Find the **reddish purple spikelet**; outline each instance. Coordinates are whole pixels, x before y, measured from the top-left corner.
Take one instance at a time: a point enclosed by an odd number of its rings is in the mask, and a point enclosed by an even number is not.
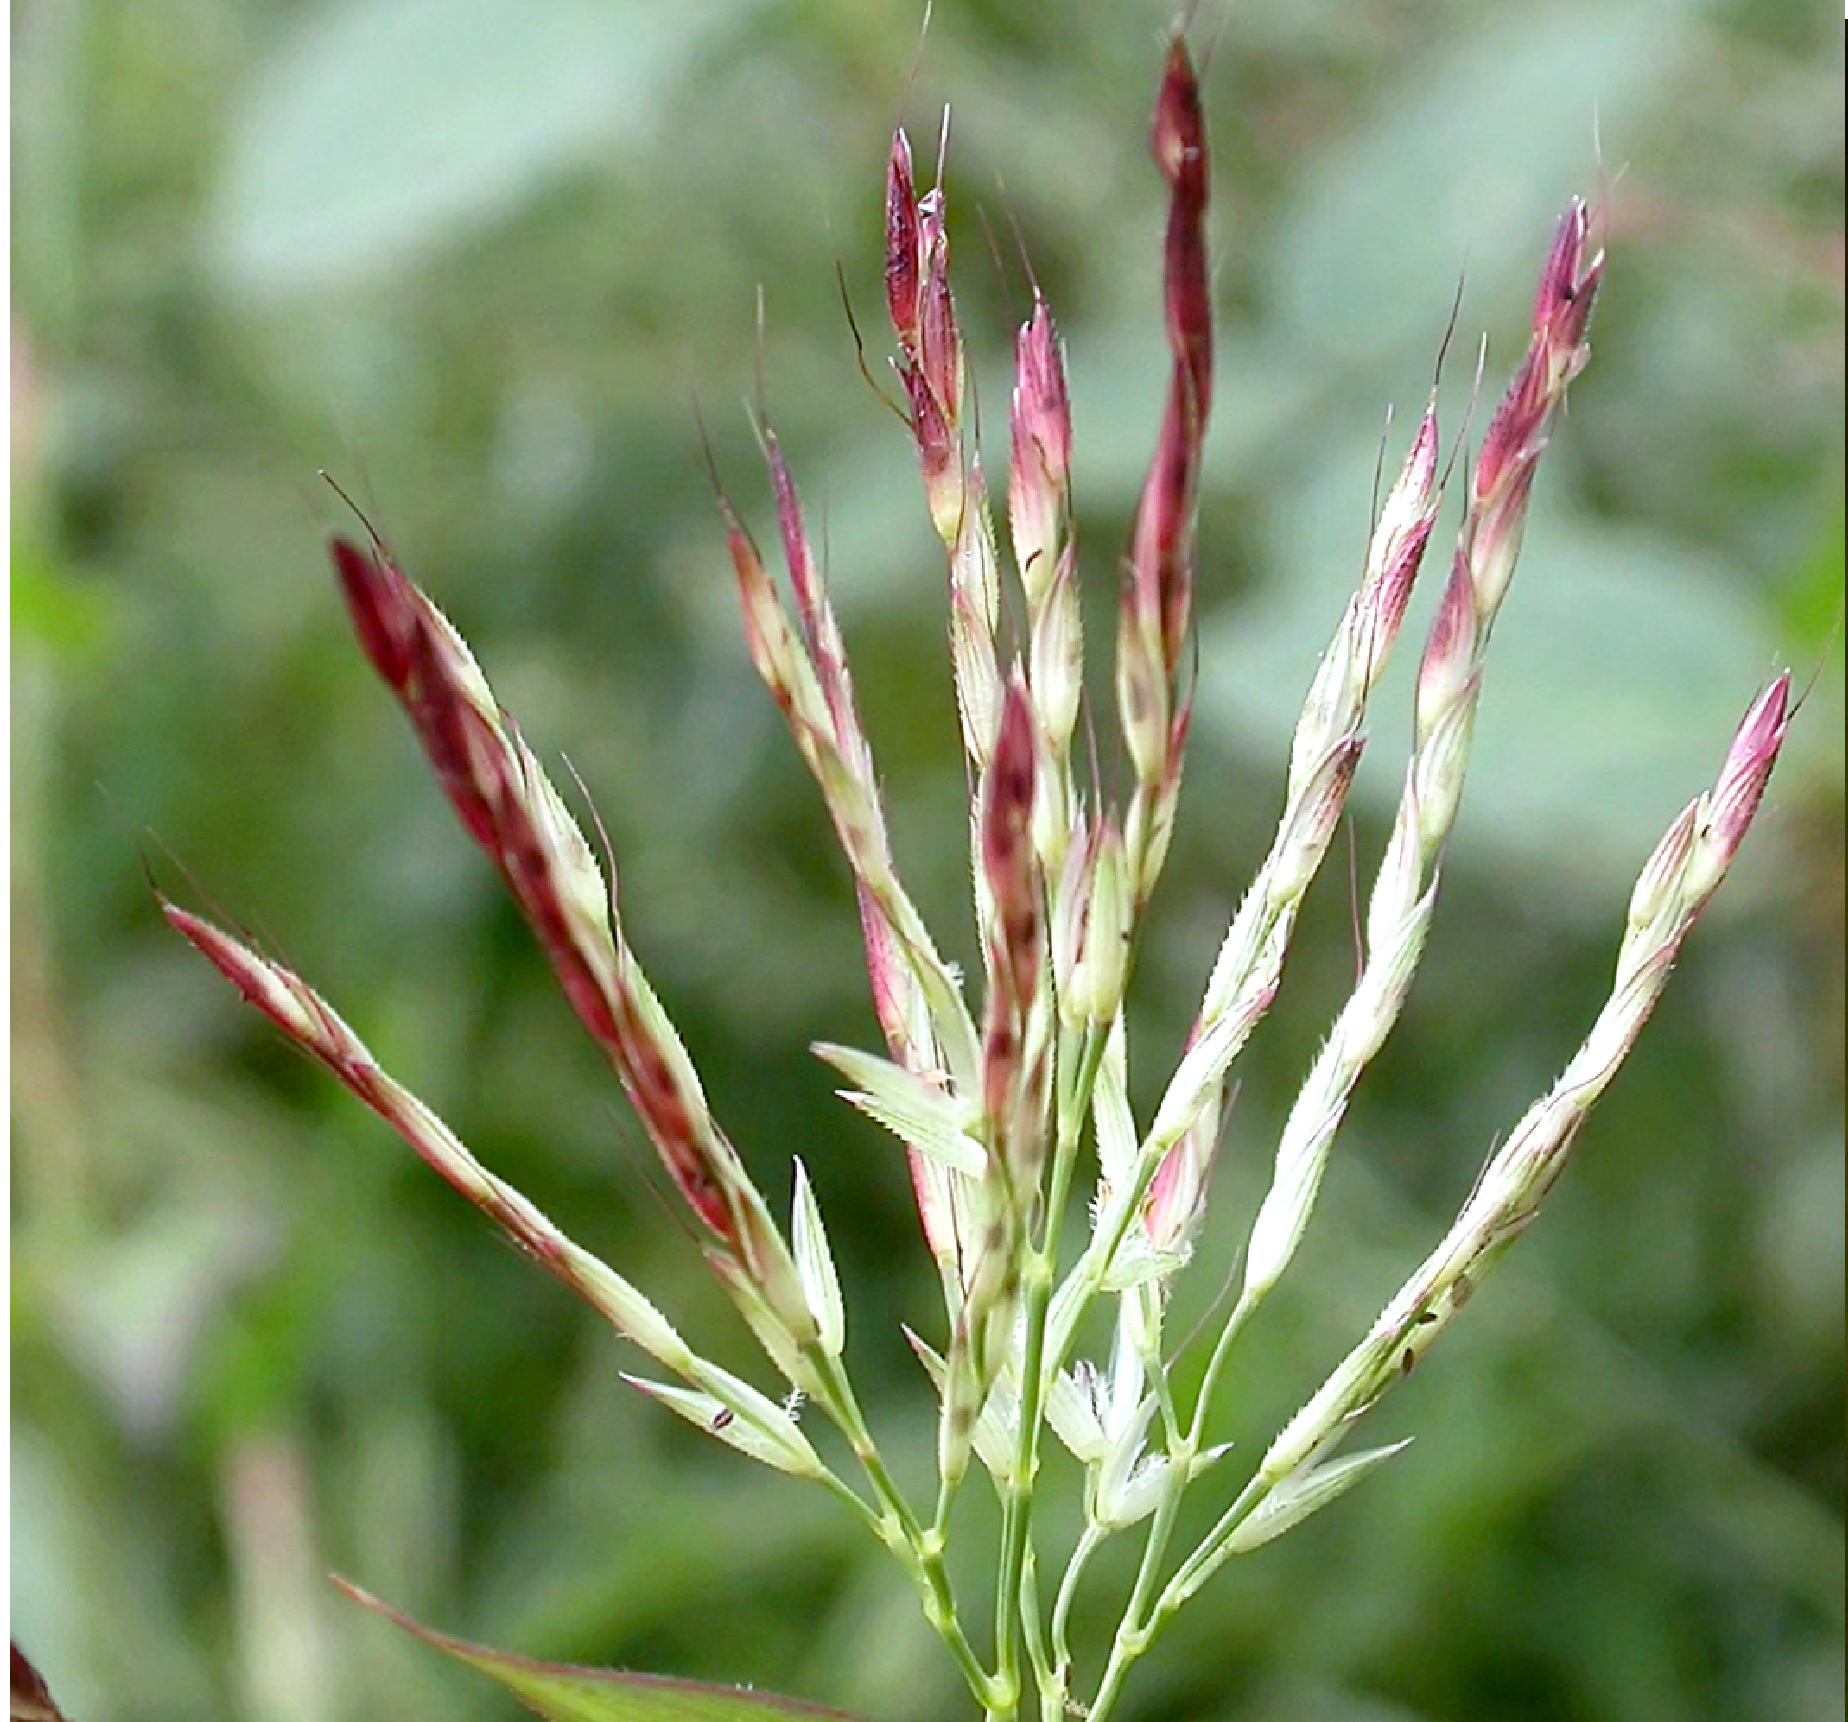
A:
[[[1434,391],[1420,422],[1419,429],[1407,458],[1406,469],[1400,483],[1409,485],[1418,495],[1427,499],[1434,495],[1437,486],[1440,454],[1440,437]]]
[[[948,278],[948,245],[941,190],[916,195],[909,141],[902,130],[896,131],[887,173],[885,282],[888,310],[901,355],[894,363],[906,396],[934,522],[945,541],[953,541],[963,508],[961,457],[958,433],[962,402],[962,347]]]
[[[1428,638],[1419,672],[1416,701],[1418,731],[1423,735],[1456,700],[1473,671],[1478,633],[1475,591],[1466,557],[1460,550],[1453,562]]]
[[[1033,1073],[1027,1069],[1026,1022],[1038,985],[1042,943],[1040,882],[1030,828],[1036,784],[1036,746],[1030,701],[1024,675],[1016,665],[1007,686],[992,760],[984,777],[979,834],[982,865],[992,904],[993,919],[989,932],[990,988],[983,1031],[982,1080],[984,1107],[1004,1163],[1034,1145],[1017,1127],[1020,1102],[1033,1085]]]
[[[181,908],[156,891],[156,901],[166,920],[230,981],[244,999],[294,1039],[301,1039],[303,1015],[300,1001],[280,982],[277,970],[213,924]]]
[[[764,454],[771,478],[780,535],[806,643],[812,655],[817,648],[819,599],[816,577],[798,497],[781,446],[773,431],[764,431]]]
[[[1170,679],[1178,669],[1191,608],[1192,519],[1204,431],[1211,401],[1212,331],[1204,222],[1208,191],[1205,131],[1196,78],[1183,41],[1172,43],[1157,103],[1152,134],[1153,155],[1171,190],[1164,254],[1164,309],[1173,366],[1156,453],[1144,485],[1132,541],[1130,568],[1140,628],[1146,639],[1158,643],[1164,672]]]
[[[420,604],[417,609],[409,649],[411,674],[400,695],[445,793],[471,836],[499,863],[503,863],[503,845],[494,803],[499,785],[492,779],[494,748],[478,757],[471,742],[484,719],[459,686],[451,654],[445,649],[449,643]]]
[[[781,448],[773,432],[765,432],[765,449],[789,574],[806,649],[825,700],[837,742],[844,756],[870,777],[870,761],[857,713],[840,633],[823,583],[813,559],[797,493]]]
[[[1511,482],[1531,482],[1531,465],[1538,458],[1546,425],[1565,388],[1582,370],[1590,353],[1584,338],[1605,263],[1601,252],[1586,260],[1590,218],[1582,201],[1574,199],[1563,216],[1542,271],[1535,301],[1532,339],[1527,352],[1486,433],[1473,479],[1472,501],[1484,506]]]
[[[900,348],[913,363],[918,353],[921,267],[921,242],[911,149],[902,127],[894,133],[887,174],[885,217],[885,287],[889,314]]]
[[[783,615],[773,586],[755,547],[728,503],[720,503],[726,526],[727,544],[739,590],[742,617],[748,652],[778,707],[787,714],[793,713],[795,697],[788,666],[781,651]]]
[[[917,202],[923,265],[923,276],[919,319],[918,368],[947,421],[953,426],[960,421],[963,387],[962,344],[949,282],[949,250],[942,191],[933,189]]]
[[[1177,38],[1171,47],[1155,111],[1151,142],[1154,159],[1171,186],[1171,204],[1165,244],[1165,294],[1169,339],[1186,380],[1188,394],[1203,422],[1211,392],[1212,333],[1204,223],[1208,194],[1208,162],[1205,121],[1197,80],[1184,42]]]
[[[345,539],[337,536],[331,543],[332,557],[360,644],[378,674],[394,691],[401,692],[410,671],[410,640],[416,626],[408,581],[386,560],[376,557]]]
[[[494,1222],[525,1253],[599,1308],[606,1308],[588,1288],[577,1263],[580,1255],[525,1199],[483,1171],[431,1112],[385,1075],[354,1031],[293,971],[262,956],[212,924],[155,895],[164,915],[243,995],[301,1049],[321,1064],[351,1093],[393,1128],[427,1165]]]
[[[928,1158],[914,1147],[907,1147],[906,1154],[908,1172],[922,1232],[931,1255],[939,1264],[955,1264],[959,1262],[961,1248],[946,1185],[935,1173]]]
[[[919,368],[900,366],[900,374],[910,406],[912,427],[933,520],[940,535],[953,542],[960,524],[964,503],[960,449],[951,420]]]
[[[1584,204],[1575,198],[1563,215],[1540,275],[1531,341],[1487,429],[1474,470],[1451,577],[1421,666],[1417,707],[1419,735],[1426,736],[1471,680],[1514,571],[1531,493],[1551,421],[1590,354],[1584,337],[1603,268],[1602,252],[1587,258],[1590,224]]]
[[[370,662],[406,710],[439,775],[442,787],[472,836],[492,853],[495,847],[493,815],[484,800],[458,708],[480,698],[479,690],[458,694],[459,650],[452,634],[437,620],[427,600],[387,557],[361,549],[345,539],[334,538],[329,549],[361,646]]]
[[[1047,304],[1036,296],[1033,316],[1019,330],[1016,343],[1016,379],[1013,400],[1013,426],[1016,437],[1027,441],[1035,452],[1050,484],[1061,492],[1068,486],[1071,443],[1070,407],[1061,344]]]
[[[20,1722],[67,1722],[65,1714],[58,1706],[45,1680],[16,1643],[10,1643],[11,1658],[10,1677],[10,1715]]]
[[[1429,403],[1388,507],[1402,500],[1411,518],[1396,524],[1388,545],[1385,563],[1366,593],[1365,639],[1373,666],[1384,661],[1395,643],[1437,517],[1438,495],[1439,432],[1434,399]]]
[[[904,962],[878,905],[864,886],[858,886],[856,894],[875,1015],[896,1061],[908,1068],[914,1068],[918,1057],[903,1002],[906,995]]]
[[[1017,332],[1016,369],[1011,405],[1010,525],[1016,556],[1030,595],[1050,581],[1068,498],[1071,432],[1069,403],[1060,344],[1045,302],[1036,298],[1033,317]]]
[[[713,1163],[710,1146],[695,1127],[676,1071],[671,1067],[638,1011],[634,997],[626,987],[616,993],[619,1074],[630,1099],[672,1179],[689,1205],[717,1236],[731,1244],[741,1242],[737,1218],[728,1199],[725,1180]]]
[[[1541,273],[1534,306],[1534,327],[1549,330],[1549,345],[1562,354],[1581,346],[1605,262],[1601,251],[1587,260],[1585,255],[1590,233],[1590,211],[1581,199],[1574,198],[1560,219],[1551,250]]]
[[[981,858],[994,906],[1001,947],[995,970],[997,985],[1006,983],[1015,1009],[1023,1012],[1037,985],[1040,949],[1040,893],[1029,832],[1036,787],[1036,754],[1031,702],[1025,679],[1017,665],[1008,681],[992,762],[984,782],[981,827]]]
[[[1167,1152],[1153,1178],[1140,1215],[1145,1234],[1156,1250],[1167,1252],[1185,1249],[1203,1216],[1213,1165],[1217,1155],[1218,1137],[1196,1124]]]
[[[663,1052],[627,980],[602,905],[567,899],[567,891],[581,891],[580,859],[563,850],[548,796],[529,753],[509,735],[491,694],[460,641],[423,594],[389,562],[337,539],[332,555],[366,654],[401,702],[457,816],[498,868],[535,933],[572,1008],[613,1065],[664,1164],[689,1204],[714,1234],[731,1245],[740,1241],[729,1164],[736,1156],[708,1118],[698,1124],[678,1071]],[[736,521],[731,524],[741,586],[762,569]]]
[[[1790,676],[1787,671],[1775,679],[1754,701],[1736,734],[1713,791],[1708,826],[1709,839],[1717,845],[1724,861],[1731,861],[1755,815],[1792,719],[1789,704]]]
[[[1389,653],[1398,635],[1435,522],[1434,514],[1411,528],[1396,550],[1381,579],[1371,594],[1371,611],[1368,619],[1370,652],[1376,662]]]

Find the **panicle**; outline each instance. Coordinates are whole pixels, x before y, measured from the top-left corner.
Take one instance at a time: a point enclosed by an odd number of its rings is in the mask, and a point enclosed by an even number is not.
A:
[[[1242,1256],[1242,1280],[1185,1422],[1162,1346],[1168,1287],[1202,1225],[1235,1060],[1276,996],[1299,910],[1338,830],[1363,749],[1368,706],[1399,635],[1442,500],[1435,386],[1376,519],[1354,590],[1294,725],[1278,830],[1228,929],[1185,1046],[1143,1134],[1131,1109],[1125,996],[1134,934],[1172,836],[1191,710],[1187,664],[1203,454],[1216,362],[1207,251],[1208,153],[1198,78],[1180,37],[1169,44],[1151,123],[1150,150],[1167,189],[1161,293],[1168,358],[1156,444],[1139,494],[1119,593],[1116,688],[1134,783],[1120,806],[1075,788],[1072,754],[1084,678],[1065,351],[1039,289],[1014,341],[1006,515],[1025,618],[1004,607],[997,534],[982,471],[941,186],[920,193],[906,132],[895,130],[885,170],[883,285],[908,423],[948,567],[950,655],[971,787],[972,876],[986,993],[979,1020],[897,876],[877,772],[830,597],[780,441],[761,433],[789,592],[783,594],[723,492],[719,497],[750,653],[819,789],[852,873],[873,1002],[890,1057],[821,1042],[813,1049],[848,1080],[841,1097],[901,1140],[951,1325],[944,1355],[905,1330],[940,1395],[938,1510],[927,1529],[892,1483],[844,1374],[847,1305],[814,1185],[797,1159],[787,1242],[709,1107],[690,1056],[628,944],[605,868],[456,631],[380,545],[334,540],[331,555],[362,651],[404,709],[460,821],[501,872],[579,1016],[608,1057],[672,1181],[701,1224],[707,1260],[794,1393],[782,1405],[690,1350],[659,1310],[478,1162],[432,1111],[383,1072],[354,1031],[293,971],[161,898],[164,915],[269,1020],[394,1128],[423,1160],[682,1383],[625,1379],[719,1441],[846,1497],[904,1563],[988,1714],[1020,1709],[1023,1648],[1046,1715],[1074,1712],[1065,1619],[1077,1577],[1102,1539],[1155,1515],[1143,1561],[1091,1712],[1111,1710],[1127,1663],[1227,1557],[1259,1548],[1346,1492],[1405,1443],[1334,1459],[1330,1451],[1431,1345],[1538,1209],[1659,1000],[1675,960],[1754,821],[1793,716],[1787,672],[1763,687],[1740,722],[1712,787],[1685,805],[1646,861],[1629,898],[1609,995],[1563,1072],[1492,1153],[1446,1236],[1267,1450],[1247,1487],[1159,1593],[1153,1590],[1186,1484],[1228,1450],[1204,1445],[1205,1418],[1230,1344],[1296,1255],[1352,1093],[1399,1017],[1424,946],[1465,775],[1489,636],[1513,575],[1539,462],[1568,388],[1588,362],[1587,327],[1605,267],[1584,202],[1567,206],[1541,268],[1526,349],[1483,435],[1450,568],[1416,675],[1413,757],[1364,916],[1361,969],[1288,1112]],[[994,1674],[964,1637],[942,1560],[953,1493],[973,1454],[993,1476],[1004,1509]],[[1084,1468],[1084,1529],[1041,1635],[1031,1509],[1043,1420]],[[1098,1170],[1090,1242],[1059,1284],[1059,1222],[1089,1132]],[[865,1470],[873,1504],[828,1472],[796,1420],[805,1397],[820,1402]],[[1118,1298],[1108,1370],[1067,1362],[1089,1304]]]

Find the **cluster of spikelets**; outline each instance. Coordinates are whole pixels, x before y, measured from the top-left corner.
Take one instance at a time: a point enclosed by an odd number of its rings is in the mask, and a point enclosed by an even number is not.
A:
[[[429,1108],[384,1074],[354,1031],[295,974],[176,906],[167,916],[277,1025],[395,1128],[418,1154],[673,1378],[636,1385],[751,1458],[828,1486],[899,1556],[988,1717],[1016,1717],[1032,1677],[1043,1717],[1078,1708],[1066,1620],[1089,1557],[1107,1537],[1150,1520],[1142,1564],[1087,1710],[1094,1722],[1114,1707],[1125,1672],[1171,1615],[1223,1561],[1273,1538],[1349,1487],[1398,1447],[1334,1458],[1333,1448],[1442,1332],[1563,1170],[1578,1128],[1628,1052],[1752,819],[1789,722],[1787,677],[1752,703],[1711,790],[1691,801],[1649,858],[1631,899],[1611,996],[1559,1082],[1506,1134],[1441,1243],[1281,1433],[1206,1538],[1171,1568],[1166,1557],[1181,1495],[1225,1450],[1206,1445],[1213,1392],[1232,1342],[1288,1265],[1310,1219],[1332,1142],[1358,1079],[1396,1021],[1423,946],[1463,783],[1490,632],[1511,580],[1537,468],[1566,389],[1587,360],[1585,330],[1603,269],[1582,204],[1567,209],[1541,271],[1529,345],[1465,474],[1461,529],[1416,681],[1414,743],[1395,822],[1365,912],[1362,970],[1283,1127],[1272,1178],[1242,1251],[1242,1279],[1192,1407],[1178,1404],[1164,1365],[1163,1305],[1200,1225],[1232,1064],[1275,997],[1299,904],[1332,842],[1364,742],[1369,699],[1399,632],[1447,478],[1432,399],[1379,512],[1358,586],[1323,657],[1295,731],[1277,836],[1232,919],[1185,1049],[1146,1129],[1130,1114],[1124,1002],[1139,926],[1169,847],[1186,739],[1194,510],[1213,381],[1206,243],[1207,153],[1195,75],[1179,41],[1170,50],[1155,110],[1152,151],[1170,192],[1163,277],[1171,368],[1158,438],[1123,567],[1114,677],[1129,783],[1121,801],[1081,792],[1073,765],[1083,658],[1070,487],[1070,420],[1061,346],[1043,301],[1018,333],[1006,504],[1019,600],[1009,600],[970,412],[964,348],[950,287],[942,190],[918,191],[905,134],[895,136],[887,178],[885,293],[929,510],[947,555],[954,682],[970,778],[972,874],[985,982],[978,1011],[900,883],[840,633],[776,439],[764,440],[793,614],[729,505],[724,510],[751,654],[818,785],[853,878],[883,1053],[818,1047],[849,1085],[844,1097],[901,1139],[946,1308],[941,1347],[909,1335],[941,1398],[938,1498],[922,1513],[900,1492],[855,1401],[843,1355],[845,1307],[814,1192],[800,1164],[786,1233],[711,1111],[688,1055],[627,941],[612,879],[454,630],[379,544],[334,543],[333,558],[366,656],[403,706],[461,822],[503,874],[580,1018],[609,1060],[703,1236],[707,1258],[783,1381],[775,1398],[695,1353],[642,1294],[486,1169]],[[944,1562],[949,1510],[973,1453],[1002,1500],[996,1641],[986,1662],[967,1636]],[[1056,1588],[1041,1583],[1030,1514],[1046,1425],[1085,1467],[1084,1530]],[[853,1487],[820,1458],[796,1416],[804,1401],[839,1428],[865,1479]],[[1087,1138],[1096,1153],[1090,1236],[1066,1261],[1059,1244]],[[1073,1358],[1084,1316],[1098,1300],[1114,1306],[1114,1333],[1101,1365]]]

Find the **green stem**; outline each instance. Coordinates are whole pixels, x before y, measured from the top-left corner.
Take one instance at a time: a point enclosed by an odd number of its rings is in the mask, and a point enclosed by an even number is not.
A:
[[[1004,1491],[1000,1564],[997,1585],[997,1690],[1010,1704],[996,1714],[1010,1719],[1018,1714],[1019,1676],[1017,1649],[1022,1576],[1026,1559],[1045,1385],[1047,1324],[1059,1233],[1091,1094],[1104,1051],[1105,1033],[1088,1026],[1079,1038],[1076,1063],[1061,1058],[1061,1068],[1074,1070],[1069,1087],[1061,1083],[1056,1103],[1055,1144],[1040,1240],[1023,1265],[1025,1336],[1021,1369],[1018,1443],[1012,1472]]]
[[[1150,1622],[1151,1633],[1159,1629],[1230,1555],[1229,1540],[1232,1534],[1272,1491],[1274,1481],[1259,1472],[1249,1480],[1239,1495],[1196,1547],[1182,1563],[1157,1600]]]
[[[1134,1622],[1127,1612],[1115,1636],[1109,1661],[1088,1714],[1088,1722],[1108,1722],[1132,1666],[1151,1645],[1185,1601],[1226,1556],[1225,1539],[1270,1493],[1271,1483],[1260,1473],[1253,1476],[1230,1507],[1150,1605],[1144,1603],[1145,1617]]]
[[[1213,1393],[1234,1342],[1262,1298],[1247,1293],[1240,1296],[1222,1329],[1202,1380],[1185,1440],[1169,1443],[1169,1475],[1152,1521],[1132,1593],[1119,1626],[1097,1704],[1108,1707],[1130,1666],[1183,1599],[1181,1573],[1157,1597],[1155,1585],[1202,1442]],[[1226,1535],[1255,1501],[1248,1501],[1250,1485],[1220,1522]],[[1207,1550],[1204,1542],[1182,1567],[1186,1574]],[[1102,1712],[1094,1705],[1093,1720]]]
[[[1027,1546],[1019,1599],[1020,1617],[1027,1660],[1042,1696],[1053,1688],[1054,1672],[1041,1622],[1036,1553],[1030,1539]]]
[[[925,1618],[945,1642],[977,1701],[990,1708],[995,1695],[995,1684],[976,1655],[961,1624],[943,1559],[943,1539],[940,1528],[925,1529],[891,1476],[866,1423],[843,1364],[811,1342],[802,1352],[824,1388],[820,1400],[847,1440],[884,1511],[876,1515],[856,1493],[837,1481],[838,1491],[855,1504],[887,1547],[901,1560],[917,1586]]]
[[[1191,1479],[1191,1464],[1202,1448],[1210,1406],[1221,1372],[1238,1336],[1261,1300],[1261,1294],[1242,1293],[1222,1328],[1204,1373],[1182,1449],[1188,1464],[1171,1463],[1167,1486],[1150,1532],[1150,1548],[1157,1563],[1164,1552],[1180,1499]]]
[[[1088,1522],[1066,1568],[1055,1601],[1051,1624],[1051,1641],[1056,1675],[1063,1697],[1063,1686],[1069,1678],[1071,1659],[1069,1643],[1069,1618],[1079,1584],[1091,1559],[1108,1534],[1094,1519]]]

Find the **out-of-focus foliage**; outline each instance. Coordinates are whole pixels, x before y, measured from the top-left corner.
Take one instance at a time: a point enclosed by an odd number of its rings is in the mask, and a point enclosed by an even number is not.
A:
[[[1143,148],[1164,8],[943,0],[909,87],[919,9],[892,0],[27,0],[15,11],[13,1624],[72,1714],[88,1722],[503,1716],[490,1689],[363,1616],[323,1581],[330,1566],[428,1620],[540,1656],[750,1680],[894,1721],[938,1722],[954,1681],[885,1556],[819,1494],[709,1450],[628,1391],[620,1348],[367,1117],[289,1056],[152,912],[136,853],[148,829],[350,1015],[387,1062],[585,1243],[605,1251],[729,1364],[749,1364],[633,1124],[350,644],[319,539],[343,515],[314,479],[327,466],[470,636],[535,741],[594,789],[622,860],[625,913],[723,1116],[769,1189],[807,1158],[855,1294],[851,1343],[873,1416],[920,1486],[930,1463],[928,1393],[896,1331],[933,1300],[900,1164],[881,1133],[831,1100],[818,1039],[871,1037],[849,891],[739,639],[691,409],[697,391],[731,484],[760,497],[745,411],[761,350],[778,429],[824,516],[834,574],[904,863],[948,944],[968,955],[941,571],[901,431],[856,377],[836,259],[873,337],[878,332],[879,174],[901,108],[923,138],[952,101],[951,220],[991,441],[1004,420],[1006,331],[1025,306],[1024,248],[1072,350],[1077,480],[1097,661],[1113,575],[1159,404],[1158,183]],[[1227,911],[1274,817],[1288,725],[1362,548],[1383,412],[1420,402],[1459,273],[1467,281],[1445,383],[1450,428],[1487,331],[1489,388],[1512,362],[1529,281],[1564,196],[1610,184],[1612,259],[1594,357],[1543,475],[1524,567],[1496,638],[1472,780],[1430,954],[1404,1023],[1366,1082],[1285,1295],[1253,1332],[1227,1428],[1249,1453],[1320,1376],[1461,1199],[1480,1155],[1554,1072],[1601,996],[1630,877],[1779,661],[1822,666],[1739,871],[1692,942],[1668,1002],[1594,1124],[1580,1166],[1458,1338],[1389,1413],[1419,1444],[1368,1489],[1209,1589],[1142,1674],[1138,1719],[1248,1722],[1822,1722],[1841,1713],[1841,92],[1831,17],[1777,0],[1249,0],[1201,18],[1216,154],[1222,402],[1208,451],[1197,748],[1135,1001],[1139,1095],[1176,1050]],[[1222,1278],[1293,1086],[1350,972],[1341,848],[1308,907],[1289,989],[1246,1062],[1211,1227],[1176,1332]],[[1404,664],[1378,700],[1353,847],[1365,869],[1410,731]]]

